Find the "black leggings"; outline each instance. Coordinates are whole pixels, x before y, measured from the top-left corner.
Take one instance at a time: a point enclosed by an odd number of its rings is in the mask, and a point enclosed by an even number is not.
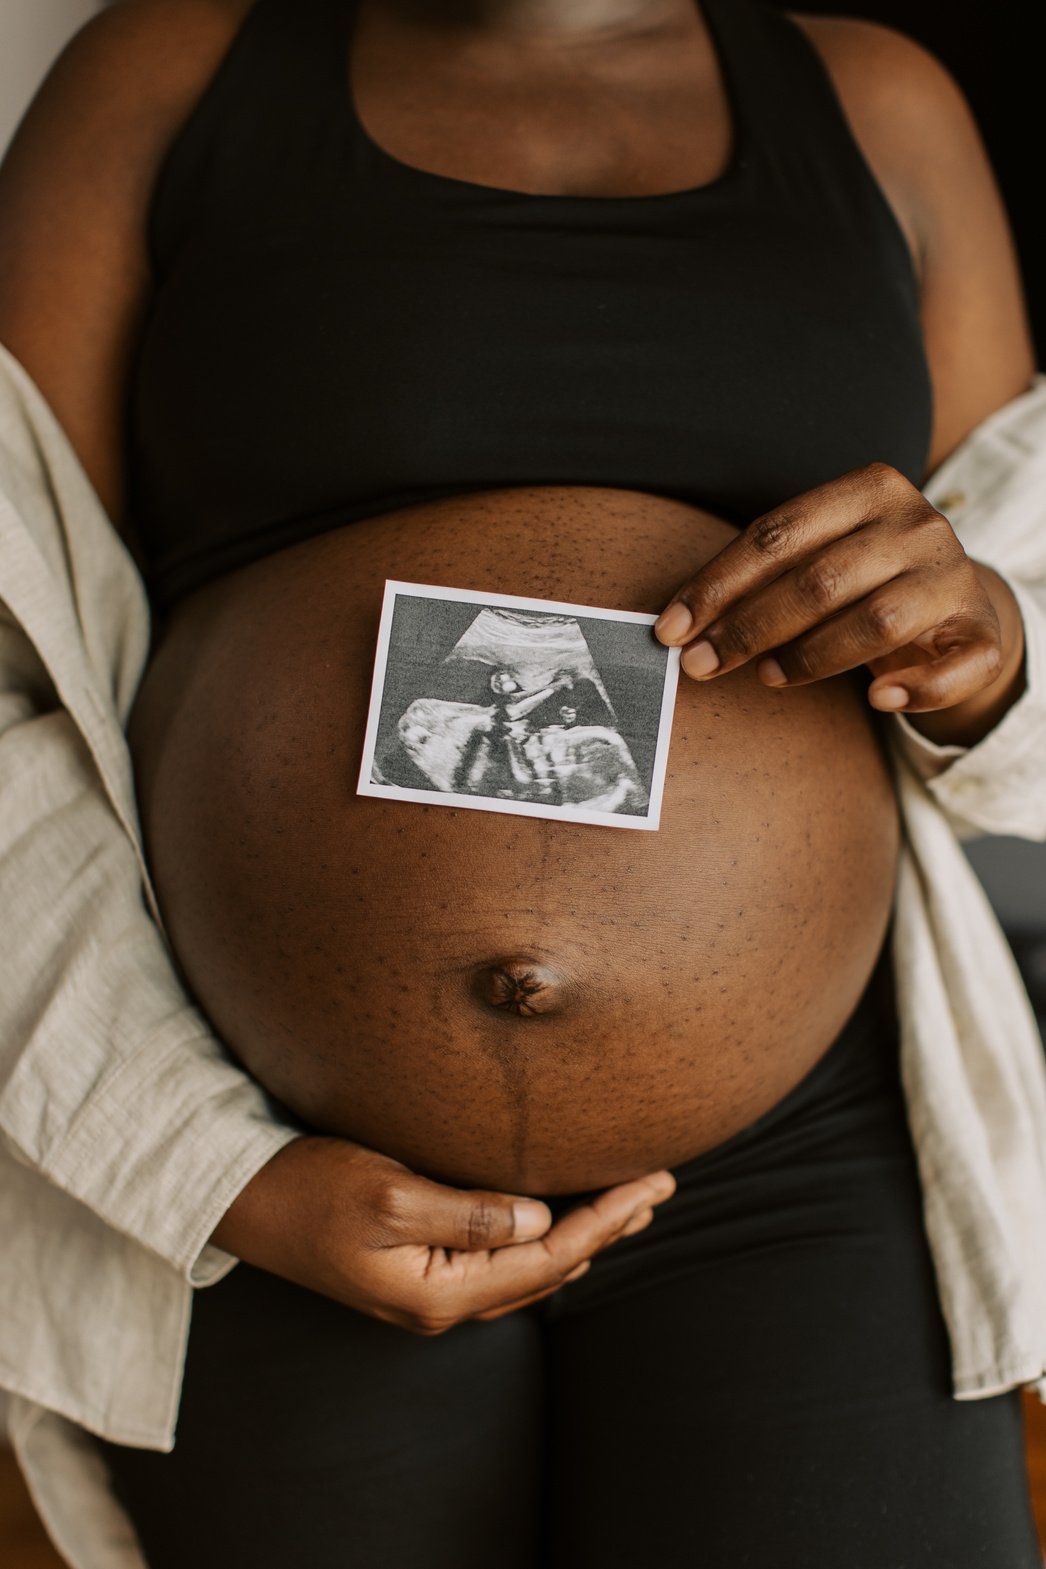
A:
[[[598,1255],[589,1274],[532,1308],[425,1340],[243,1265],[196,1297],[176,1447],[170,1456],[104,1445],[117,1492],[138,1528],[150,1569],[665,1569],[1041,1569],[1024,1469],[1019,1393],[964,1403],[951,1398],[948,1347],[921,1219],[920,1197],[899,1082],[889,946],[856,1012],[821,1061],[783,1102],[727,1143],[677,1169],[678,1189],[646,1230]]]

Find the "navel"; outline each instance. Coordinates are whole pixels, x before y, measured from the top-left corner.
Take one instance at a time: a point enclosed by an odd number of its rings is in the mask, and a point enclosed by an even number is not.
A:
[[[569,989],[561,976],[547,965],[525,958],[516,957],[485,964],[476,971],[473,984],[473,992],[479,1000],[494,1009],[523,1019],[556,1013],[565,1005]]]

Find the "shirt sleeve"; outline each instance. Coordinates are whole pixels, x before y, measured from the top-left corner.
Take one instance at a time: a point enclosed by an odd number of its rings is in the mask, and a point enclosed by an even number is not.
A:
[[[197,1286],[219,1279],[236,1261],[206,1241],[236,1195],[266,1162],[298,1133],[251,1078],[228,1056],[183,988],[164,936],[146,907],[137,851],[113,806],[78,727],[57,697],[34,647],[18,623],[0,607],[0,905],[5,917],[0,955],[0,1134],[11,1154],[95,1212],[106,1224],[149,1249]]]
[[[915,770],[963,840],[985,834],[1009,835],[1046,842],[1046,595],[1036,593],[1016,579],[1007,579],[1023,616],[1026,652],[1026,688],[1022,694],[992,730],[973,746],[939,745],[922,736],[903,714],[894,715],[894,741],[910,767]]]
[[[919,776],[962,840],[984,834],[1005,834],[1037,841],[1046,840],[1046,413],[1046,376],[1037,375],[1031,389],[985,421],[927,485],[927,497],[949,517],[969,556],[992,567],[1010,586],[1022,618],[1025,644],[1025,690],[990,732],[972,746],[940,745],[921,735],[904,714],[890,715],[891,740],[900,758]]]

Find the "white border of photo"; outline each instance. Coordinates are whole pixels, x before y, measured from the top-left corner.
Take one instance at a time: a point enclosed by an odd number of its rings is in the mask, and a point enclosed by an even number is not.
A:
[[[679,668],[679,648],[664,648],[664,675],[648,804],[642,814],[619,811],[601,811],[570,803],[553,805],[549,802],[499,798],[437,789],[417,789],[378,781],[372,778],[388,667],[393,620],[398,596],[421,597],[447,602],[474,604],[478,609],[493,607],[611,621],[619,624],[652,628],[658,616],[564,602],[387,579],[385,586],[357,794],[389,800],[480,810],[560,821],[656,831],[659,825]]]

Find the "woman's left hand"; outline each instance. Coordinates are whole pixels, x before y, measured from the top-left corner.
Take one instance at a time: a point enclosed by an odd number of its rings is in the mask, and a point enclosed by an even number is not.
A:
[[[676,593],[654,628],[662,643],[684,646],[681,663],[686,674],[701,679],[724,674],[755,658],[760,679],[770,686],[809,684],[866,664],[876,678],[867,690],[870,703],[883,710],[925,711],[953,707],[995,682],[1005,663],[999,617],[979,574],[948,522],[904,476],[884,463],[872,463],[807,491],[755,519]]]

